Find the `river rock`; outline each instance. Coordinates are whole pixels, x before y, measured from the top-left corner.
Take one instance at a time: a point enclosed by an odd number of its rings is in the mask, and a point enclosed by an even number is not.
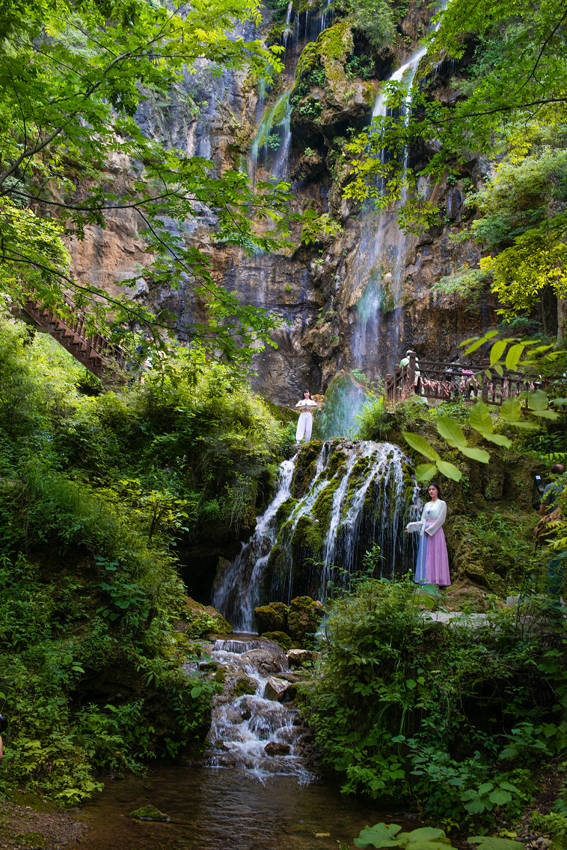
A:
[[[250,650],[242,655],[243,662],[248,663],[255,667],[262,676],[266,676],[286,670],[288,666],[286,655],[282,648],[278,645],[272,642],[266,642],[266,648]]]
[[[319,652],[302,649],[290,649],[287,653],[287,658],[291,667],[301,667],[308,664],[312,664],[319,660],[321,656]]]
[[[288,632],[293,639],[299,641],[303,641],[307,635],[316,633],[324,613],[324,609],[322,603],[307,596],[302,596],[291,599],[288,617]]]
[[[129,813],[131,818],[143,821],[166,822],[170,822],[170,817],[166,814],[162,812],[154,806],[149,804]]]
[[[290,688],[290,683],[281,679],[274,677],[270,677],[265,687],[264,694],[264,699],[274,700],[282,702],[285,698],[287,693]]]
[[[233,696],[236,697],[248,694],[254,694],[256,691],[256,681],[245,675],[240,675],[234,683],[233,692]]]
[[[264,750],[267,755],[271,756],[288,755],[291,749],[290,745],[282,742],[271,741],[265,746]]]

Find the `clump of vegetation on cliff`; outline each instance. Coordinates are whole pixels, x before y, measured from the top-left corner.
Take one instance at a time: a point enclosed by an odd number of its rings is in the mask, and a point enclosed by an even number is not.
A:
[[[6,791],[23,786],[41,791],[63,802],[76,802],[98,788],[98,775],[135,769],[151,758],[176,755],[189,746],[200,747],[208,728],[211,696],[216,686],[198,674],[185,674],[182,662],[197,651],[192,639],[202,633],[178,573],[186,542],[218,520],[226,528],[240,529],[261,497],[258,480],[280,438],[280,427],[264,406],[228,368],[208,363],[200,350],[186,351],[122,391],[102,393],[70,356],[48,338],[4,317],[0,322],[0,636],[0,697],[9,722],[0,788]],[[190,563],[184,576],[191,581]]]
[[[341,780],[345,793],[360,793],[397,805],[412,804],[429,817],[452,826],[481,821],[488,824],[501,815],[516,816],[537,788],[537,773],[543,759],[549,760],[565,754],[567,726],[565,711],[566,687],[563,673],[567,646],[564,630],[553,625],[535,600],[517,613],[512,610],[493,610],[483,617],[458,619],[448,626],[427,617],[427,598],[409,581],[393,582],[365,578],[349,593],[331,602],[322,666],[313,690],[306,694],[307,710],[324,766]]]

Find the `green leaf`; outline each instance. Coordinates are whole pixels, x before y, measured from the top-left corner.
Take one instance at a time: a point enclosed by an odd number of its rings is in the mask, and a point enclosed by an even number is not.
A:
[[[451,446],[459,448],[467,445],[466,438],[462,429],[453,419],[447,416],[441,416],[437,418],[437,430],[441,437]]]
[[[397,837],[398,843],[416,842],[414,841],[430,842],[446,838],[444,831],[438,828],[428,827],[415,828],[410,832],[402,832]]]
[[[437,471],[437,465],[429,463],[427,464],[419,464],[416,468],[416,477],[418,481],[427,481],[431,480]]]
[[[430,444],[427,440],[420,435],[410,432],[402,431],[402,434],[407,443],[415,450],[429,459],[435,461],[439,459],[439,455],[435,449]]]
[[[559,420],[559,413],[549,410],[529,410],[530,414],[538,417],[547,419],[553,421]]]
[[[491,330],[475,341],[465,349],[464,354],[465,356],[477,350],[490,339],[498,335],[498,331],[494,330]],[[463,343],[460,345],[464,345],[467,343]]]
[[[437,462],[437,466],[441,474],[450,479],[456,481],[460,481],[462,477],[462,472],[453,464],[449,462],[439,459]]]
[[[525,347],[525,343],[519,343],[510,347],[510,348],[506,356],[505,364],[507,369],[511,370],[515,370],[518,364],[520,358]]]
[[[504,420],[508,422],[516,422],[522,418],[522,410],[520,400],[517,398],[510,398],[505,400],[501,406],[501,415]]]
[[[486,450],[476,447],[459,447],[459,450],[462,454],[471,459],[483,463],[488,463],[490,459],[490,454]]]
[[[499,361],[506,348],[508,343],[507,340],[499,340],[495,342],[491,348],[490,355],[490,365],[493,366]]]
[[[469,422],[470,426],[484,435],[493,430],[493,424],[488,407],[483,401],[477,401],[470,410],[469,415]]]
[[[542,390],[537,390],[528,393],[528,407],[533,411],[543,411],[547,409],[549,405],[547,394]]]
[[[509,448],[512,446],[512,442],[509,438],[502,434],[486,433],[481,432],[484,439],[502,447]]]
[[[364,848],[369,846],[377,848],[390,847],[399,847],[398,842],[392,839],[401,831],[401,826],[394,824],[386,824],[382,822],[371,827],[367,826],[360,831],[358,838],[353,839],[356,847]]]
[[[470,844],[474,844],[478,845],[478,850],[524,850],[524,844],[510,839],[488,836],[470,836],[466,839]]]
[[[489,794],[489,800],[493,803],[498,806],[504,805],[508,803],[513,799],[512,795],[507,791],[497,788]]]

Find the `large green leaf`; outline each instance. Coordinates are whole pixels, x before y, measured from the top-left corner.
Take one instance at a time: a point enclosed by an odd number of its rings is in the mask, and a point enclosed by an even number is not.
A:
[[[486,433],[481,432],[484,439],[502,447],[509,448],[512,446],[512,442],[509,438],[502,434]]]
[[[492,366],[499,361],[507,346],[508,342],[507,340],[499,340],[495,342],[491,348],[490,355],[490,365]]]
[[[470,459],[483,463],[488,463],[490,459],[490,454],[486,450],[476,447],[466,447],[458,447],[460,452]]]
[[[533,415],[538,417],[547,419],[552,421],[556,421],[559,417],[559,414],[553,411],[545,409],[547,410],[530,410],[529,412]]]
[[[453,464],[449,462],[439,459],[437,462],[437,466],[441,474],[450,479],[456,481],[460,481],[462,477],[462,472]]]
[[[437,471],[437,466],[435,463],[419,464],[415,470],[417,481],[427,481],[431,480]]]
[[[394,840],[395,836],[401,831],[401,827],[396,824],[386,824],[382,822],[371,827],[367,826],[360,831],[358,838],[353,839],[355,846],[360,848],[371,847],[378,848],[395,847],[399,847],[398,842]]]
[[[438,828],[430,827],[422,827],[414,829],[410,832],[402,832],[397,837],[397,841],[404,846],[408,845],[411,842],[421,841],[422,842],[429,842],[441,839],[446,839],[444,831]]]
[[[437,430],[441,437],[450,445],[454,447],[460,448],[467,445],[466,437],[461,427],[451,418],[447,416],[439,416],[437,419]]]
[[[518,364],[520,358],[525,347],[525,343],[518,343],[511,346],[506,356],[505,364],[507,369],[511,370],[515,370]]]
[[[468,836],[467,841],[471,844],[476,844],[479,850],[524,850],[525,845],[522,843],[511,839],[488,836]]]
[[[478,338],[474,341],[468,340],[464,343],[461,344],[464,345],[470,342],[472,343],[468,346],[463,353],[467,355],[477,350],[490,339],[497,335],[499,331],[493,330],[483,335],[482,337]]]
[[[442,839],[437,841],[422,841],[412,842],[404,846],[406,850],[455,850],[448,839]]]
[[[548,396],[543,390],[536,390],[528,393],[528,407],[533,411],[542,411],[547,409],[549,405]]]
[[[521,419],[522,415],[522,410],[520,400],[517,398],[510,398],[505,400],[501,406],[501,415],[503,419],[509,422],[515,422]]]
[[[439,455],[435,449],[430,444],[427,440],[420,435],[410,432],[403,431],[402,434],[407,443],[415,450],[429,459],[437,461],[439,459]]]
[[[469,422],[470,426],[484,435],[488,432],[492,432],[494,426],[490,414],[488,407],[483,401],[477,401],[470,410],[469,415]]]

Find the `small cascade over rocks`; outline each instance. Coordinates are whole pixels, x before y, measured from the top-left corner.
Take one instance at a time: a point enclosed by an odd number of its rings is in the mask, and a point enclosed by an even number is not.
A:
[[[210,659],[221,666],[226,674],[223,693],[214,698],[209,748],[205,754],[205,763],[210,766],[240,768],[252,773],[261,780],[272,774],[294,775],[301,781],[307,782],[314,778],[307,768],[302,753],[302,741],[307,733],[297,709],[290,704],[297,675],[289,672],[289,664],[285,653],[275,642],[235,635],[231,638],[215,640]]]
[[[281,463],[279,487],[273,500],[258,521],[254,534],[234,561],[215,578],[214,604],[236,629],[249,630],[254,628],[253,613],[255,607],[273,601],[290,602],[293,597],[308,596],[324,602],[336,586],[348,586],[351,576],[363,567],[363,557],[376,543],[380,549],[380,559],[374,570],[388,578],[405,573],[413,564],[415,540],[402,532],[407,522],[417,516],[420,508],[418,490],[411,463],[394,444],[340,439],[306,444],[292,459]]]

